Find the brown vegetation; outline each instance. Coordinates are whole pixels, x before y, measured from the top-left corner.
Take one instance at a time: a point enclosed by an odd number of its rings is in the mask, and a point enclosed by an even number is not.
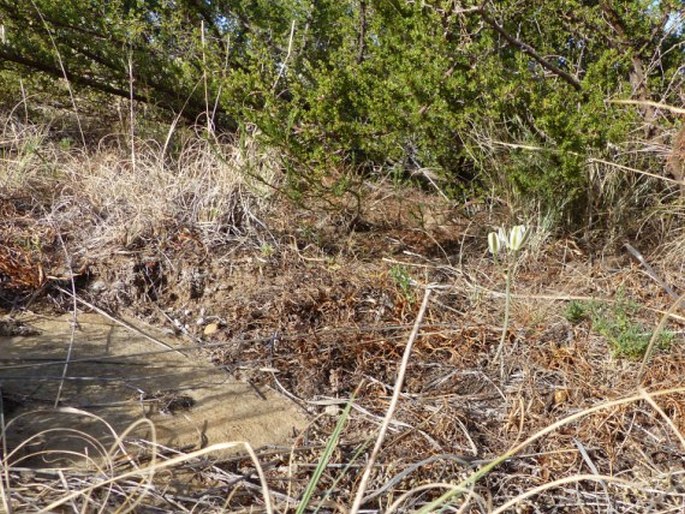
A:
[[[681,183],[681,195],[685,196],[685,123],[676,134],[668,160],[668,171],[673,177]]]
[[[371,445],[393,393],[398,366],[425,288],[432,290],[395,413],[361,504],[370,512],[385,512],[403,494],[426,485],[400,502],[400,511],[416,511],[444,492],[436,483],[457,484],[471,475],[468,512],[492,512],[512,500],[525,512],[574,512],[581,504],[586,511],[653,512],[682,508],[685,483],[685,360],[682,342],[685,315],[661,285],[650,278],[627,254],[551,236],[541,217],[519,261],[513,291],[512,318],[504,341],[504,375],[493,357],[500,341],[505,283],[503,271],[487,253],[487,232],[517,221],[496,198],[460,205],[416,189],[380,182],[360,185],[356,195],[312,195],[304,208],[279,195],[281,175],[277,155],[254,144],[210,146],[190,136],[176,159],[162,153],[157,146],[137,144],[134,163],[130,151],[103,147],[95,152],[65,151],[46,141],[41,151],[55,154],[54,168],[29,161],[24,182],[4,183],[0,290],[6,312],[72,310],[72,300],[63,290],[75,287],[78,296],[110,313],[130,314],[173,331],[201,350],[205,358],[237,378],[272,388],[291,398],[309,413],[310,427],[294,436],[291,450],[261,448],[257,453],[264,472],[265,493],[248,457],[212,458],[204,448],[177,462],[173,478],[160,472],[144,491],[130,482],[131,475],[150,468],[151,449],[142,442],[112,468],[114,495],[106,495],[97,475],[72,468],[52,476],[50,467],[28,473],[4,461],[1,496],[17,512],[35,511],[89,486],[99,493],[72,499],[107,511],[134,499],[144,509],[180,512],[237,512],[274,506],[281,513],[297,505],[347,401],[353,405],[345,427],[309,503],[329,512],[349,510]],[[682,292],[682,234],[674,234],[669,251],[636,245],[666,284]],[[671,338],[656,345],[641,376],[641,359],[626,351],[663,318]],[[178,454],[172,448],[154,454],[160,466],[171,465]]]

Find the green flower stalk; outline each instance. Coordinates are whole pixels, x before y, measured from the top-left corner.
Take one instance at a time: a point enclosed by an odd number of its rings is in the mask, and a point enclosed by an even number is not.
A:
[[[499,228],[498,232],[490,232],[488,235],[488,249],[493,256],[497,261],[497,256],[502,250],[507,252],[507,261],[505,271],[506,276],[505,305],[503,328],[499,345],[495,355],[495,360],[500,360],[500,367],[502,376],[504,376],[504,361],[502,356],[502,352],[508,330],[511,302],[511,285],[513,272],[516,264],[516,258],[519,251],[528,240],[530,233],[530,229],[524,225],[516,225],[508,232],[503,228]]]

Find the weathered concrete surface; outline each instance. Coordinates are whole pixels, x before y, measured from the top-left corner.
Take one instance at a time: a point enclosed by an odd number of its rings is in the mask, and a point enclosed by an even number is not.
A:
[[[0,332],[0,382],[7,405],[5,419],[8,451],[20,447],[19,451],[9,454],[11,464],[33,452],[53,449],[83,452],[85,446],[91,456],[98,453],[97,444],[88,444],[73,431],[83,431],[108,448],[115,440],[115,436],[105,423],[75,412],[59,412],[52,408],[62,381],[60,406],[76,408],[99,417],[109,423],[115,433],[120,434],[135,421],[146,418],[155,423],[157,443],[174,448],[194,449],[220,442],[247,441],[254,447],[288,443],[294,432],[304,427],[306,421],[302,412],[294,403],[271,390],[235,381],[205,360],[194,350],[182,350],[182,342],[168,338],[149,327],[144,327],[127,320],[128,328],[97,314],[79,314],[75,328],[70,314],[51,319],[35,315],[22,316],[20,325],[6,325]],[[127,439],[153,439],[149,426],[141,425]],[[61,381],[66,355],[73,336],[72,352],[65,380]],[[34,441],[30,436],[41,432],[45,433]],[[182,351],[169,351],[168,346],[179,347]]]

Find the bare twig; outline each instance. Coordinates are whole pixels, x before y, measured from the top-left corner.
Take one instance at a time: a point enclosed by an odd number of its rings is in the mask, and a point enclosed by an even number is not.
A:
[[[538,62],[545,68],[561,78],[570,85],[579,91],[582,89],[580,81],[575,77],[569,73],[561,69],[540,55],[533,47],[510,34],[493,18],[487,12],[484,7],[477,11],[483,20],[497,32],[505,38],[509,43],[518,48]]]
[[[73,270],[71,264],[71,258],[64,241],[59,231],[56,231],[59,240],[65,255],[66,262],[68,266],[69,272],[72,301],[73,299],[72,310],[71,333],[61,377],[55,399],[54,406],[56,409],[59,405],[64,383],[66,378],[75,340],[75,335],[78,325],[77,315],[78,311],[76,296],[76,290]]]
[[[624,246],[632,255],[644,268],[648,275],[664,289],[673,299],[677,300],[679,296],[674,291],[656,272],[654,269],[646,260],[638,250],[634,248],[631,244],[625,242]]]
[[[180,349],[172,346],[148,334],[123,320],[117,318],[108,313],[104,310],[76,296],[75,292],[71,292],[59,287],[55,288],[64,294],[72,296],[79,303],[95,311],[103,316],[127,329],[139,334],[150,341],[154,343],[162,346],[169,350],[177,352],[184,356],[188,356]]]
[[[644,100],[618,99],[613,99],[608,102],[618,104],[637,105],[642,105],[649,106],[661,109],[664,109],[677,114],[685,114],[685,108],[680,108],[666,104],[661,103],[652,101]]]
[[[350,514],[355,514],[359,511],[370,476],[390,423],[398,403],[402,388],[406,371],[414,342],[418,335],[419,329],[427,308],[428,302],[432,290],[429,285],[426,288],[421,306],[405,349],[395,384],[392,398],[379,432],[375,445],[370,456],[363,474],[352,506],[350,510]]]

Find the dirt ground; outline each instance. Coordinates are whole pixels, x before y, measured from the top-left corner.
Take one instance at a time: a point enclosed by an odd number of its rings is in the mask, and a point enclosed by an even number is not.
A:
[[[305,415],[295,403],[272,390],[233,379],[224,371],[203,359],[196,348],[185,348],[181,340],[160,333],[133,320],[115,322],[97,313],[82,313],[48,317],[26,313],[3,325],[5,334],[0,340],[2,366],[0,374],[4,402],[12,402],[13,409],[5,409],[6,418],[11,418],[5,433],[10,465],[45,465],[42,459],[30,455],[50,450],[53,463],[61,453],[96,455],[101,446],[108,449],[115,443],[116,437],[142,418],[150,420],[154,424],[155,434],[146,423],[132,433],[137,437],[169,447],[191,450],[222,442],[245,441],[255,447],[289,443],[291,435],[305,427]],[[67,352],[70,356],[68,369],[64,370]],[[83,437],[74,438],[74,431],[84,432]],[[88,436],[97,441],[97,445],[88,443]],[[52,409],[58,397],[59,410]]]
[[[578,505],[596,505],[586,511],[636,512],[685,508],[685,447],[685,393],[684,312],[655,280],[623,249],[610,255],[593,252],[569,240],[533,236],[521,258],[513,288],[511,323],[505,339],[503,367],[494,357],[502,331],[505,276],[487,252],[486,232],[498,224],[496,212],[459,209],[420,192],[383,192],[367,202],[361,215],[292,208],[264,221],[269,231],[236,237],[235,244],[210,248],[192,227],[168,227],[164,241],[157,245],[121,247],[105,258],[79,261],[75,283],[79,297],[105,311],[135,317],[181,338],[225,375],[241,382],[239,396],[257,397],[254,387],[270,387],[308,411],[310,423],[305,427],[290,406],[286,426],[266,425],[279,438],[298,426],[291,461],[265,450],[267,481],[284,502],[297,501],[338,418],[325,414],[357,392],[350,419],[317,488],[329,512],[346,510],[364,464],[356,452],[370,446],[392,395],[397,369],[425,287],[433,288],[429,306],[411,357],[400,402],[364,502],[369,512],[383,512],[402,492],[429,482],[452,482],[563,418],[633,394],[671,390],[654,397],[661,414],[646,400],[623,403],[582,416],[538,438],[479,481],[474,488],[480,499],[473,512],[482,512],[532,488],[577,474],[607,475],[643,485],[640,489],[587,481],[551,487],[542,495],[520,502],[521,512],[575,512]],[[620,313],[625,298],[640,307],[630,311],[630,319],[652,331],[665,315],[671,343],[657,347],[640,376],[641,359],[618,353],[615,341],[587,316],[574,316],[570,309],[585,302],[603,302],[609,313]],[[15,257],[17,290],[28,291],[14,305],[69,310],[71,298],[62,291],[71,284],[52,269],[41,287],[41,299],[31,306],[28,274]],[[676,292],[683,292],[682,265],[659,261],[642,249],[663,280]],[[257,502],[251,488],[232,494],[229,512]],[[409,497],[405,510],[439,494],[431,490]],[[229,459],[223,463],[230,470],[241,465]]]

